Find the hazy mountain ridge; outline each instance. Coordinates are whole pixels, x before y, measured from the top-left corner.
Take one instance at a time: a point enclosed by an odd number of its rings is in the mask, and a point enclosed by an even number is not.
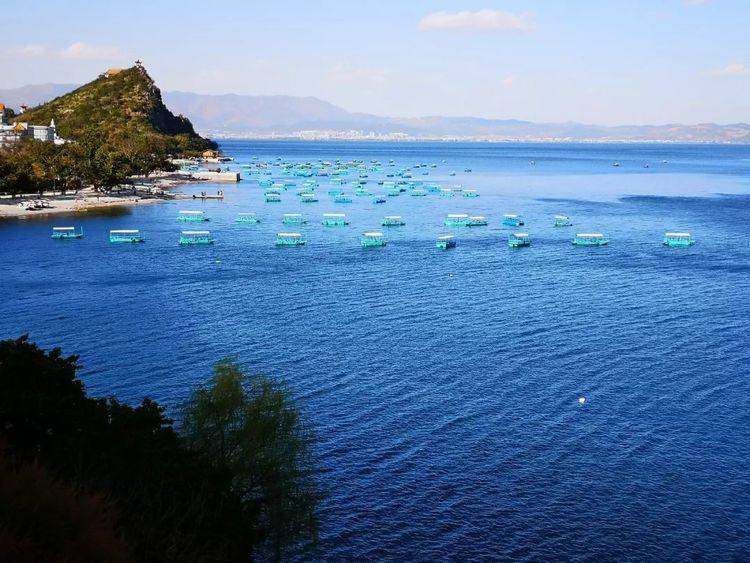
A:
[[[197,130],[206,135],[221,137],[294,136],[304,132],[318,132],[318,138],[340,132],[382,135],[398,135],[418,139],[452,138],[501,140],[632,141],[712,142],[725,143],[750,143],[750,124],[742,123],[723,125],[710,123],[686,125],[682,124],[602,126],[571,122],[561,123],[540,123],[511,119],[429,116],[414,118],[385,117],[361,113],[354,113],[314,97],[274,96],[257,96],[230,94],[211,95],[175,91],[162,93],[164,100],[175,112],[188,116]],[[16,107],[22,103],[33,106],[74,89],[75,85],[44,84],[0,91],[0,101],[11,107]]]

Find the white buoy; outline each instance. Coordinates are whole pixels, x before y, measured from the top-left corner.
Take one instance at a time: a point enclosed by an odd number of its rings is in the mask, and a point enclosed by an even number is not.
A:
[[[581,405],[585,404],[586,400],[585,397],[579,397],[578,401]]]

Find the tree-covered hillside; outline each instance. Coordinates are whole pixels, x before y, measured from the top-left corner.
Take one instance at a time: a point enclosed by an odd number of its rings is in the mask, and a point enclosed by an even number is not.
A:
[[[215,147],[215,143],[198,135],[189,120],[183,116],[175,116],[163,103],[160,90],[142,66],[138,65],[116,72],[103,74],[95,80],[47,103],[28,110],[15,119],[33,124],[46,125],[54,118],[60,137],[75,139],[90,131],[95,131],[104,139],[112,137],[152,137],[166,142],[173,153],[195,152]]]

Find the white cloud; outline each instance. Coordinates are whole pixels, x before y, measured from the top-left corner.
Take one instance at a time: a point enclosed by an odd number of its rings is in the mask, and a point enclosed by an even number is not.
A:
[[[75,42],[60,52],[60,56],[66,59],[78,59],[95,60],[120,58],[124,55],[117,47],[101,46],[83,42]]]
[[[24,58],[34,58],[46,56],[49,54],[49,49],[41,45],[28,45],[9,49],[7,52],[13,56]]]
[[[715,70],[713,73],[716,76],[741,76],[750,75],[750,69],[744,63],[731,63],[720,69]]]
[[[463,11],[451,13],[447,12],[436,12],[426,15],[418,24],[419,31],[451,31],[474,32],[501,32],[514,31],[527,32],[532,31],[535,27],[530,15],[525,13],[515,14],[500,10],[482,9],[477,11]]]

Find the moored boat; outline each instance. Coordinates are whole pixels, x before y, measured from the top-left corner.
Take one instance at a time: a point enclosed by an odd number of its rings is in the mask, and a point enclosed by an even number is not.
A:
[[[299,225],[306,224],[307,221],[301,213],[285,213],[282,218],[282,223],[286,225]]]
[[[528,233],[513,233],[509,235],[508,244],[511,248],[518,248],[528,246],[532,243],[530,237]]]
[[[277,233],[276,246],[302,246],[306,244],[306,241],[301,233],[293,233],[284,232],[280,233]]]
[[[53,227],[52,232],[51,239],[61,240],[78,239],[83,238],[83,228],[77,231],[75,227]]]
[[[389,216],[385,216],[380,225],[388,227],[397,226],[402,226],[407,225],[400,215],[390,215]]]
[[[444,223],[446,226],[457,227],[463,227],[467,226],[468,214],[448,214]]]
[[[447,234],[449,235],[442,235],[437,237],[436,244],[437,249],[447,249],[456,247],[456,240],[454,235]]]
[[[466,226],[470,227],[483,226],[487,226],[489,221],[483,216],[469,216],[466,221]]]
[[[366,248],[379,247],[384,247],[386,244],[386,240],[382,232],[373,231],[363,233],[360,240],[361,246]]]
[[[577,233],[572,243],[577,246],[602,246],[608,244],[609,240],[601,233]]]
[[[503,220],[504,225],[516,227],[525,225],[524,222],[520,215],[514,214],[505,214]]]
[[[240,223],[255,224],[259,223],[260,219],[256,215],[256,213],[252,212],[243,212],[239,213],[236,219],[236,222]]]
[[[123,229],[109,231],[109,241],[112,243],[139,243],[145,241],[145,237],[141,234],[139,230],[131,229],[127,230]]]
[[[206,216],[204,211],[183,210],[179,212],[178,220],[182,222],[204,222],[209,221],[209,218]]]
[[[694,244],[694,240],[688,232],[665,232],[663,240],[663,245],[675,248],[681,248],[688,247]]]
[[[181,231],[179,242],[180,245],[200,245],[213,244],[214,240],[211,236],[209,231],[205,230],[188,230],[184,231]]]
[[[346,226],[348,223],[346,219],[346,215],[342,213],[324,213],[321,224],[328,227],[341,226]]]

